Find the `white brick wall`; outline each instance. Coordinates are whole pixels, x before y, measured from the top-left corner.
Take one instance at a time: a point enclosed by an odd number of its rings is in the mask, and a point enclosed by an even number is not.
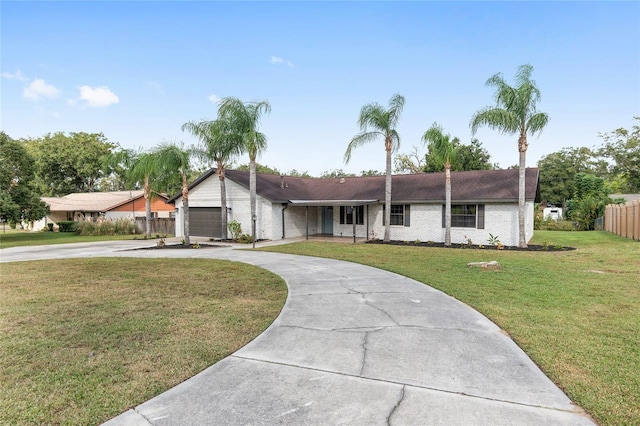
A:
[[[518,204],[485,204],[485,229],[465,228],[451,228],[452,243],[462,243],[469,239],[475,244],[486,244],[490,233],[498,237],[503,244],[515,247],[518,243]],[[391,240],[444,242],[445,231],[442,225],[442,204],[412,204],[410,214],[410,226],[391,226],[390,236]],[[282,239],[282,213],[283,207],[281,203],[272,203],[263,197],[257,196],[257,239]],[[227,199],[227,207],[231,209],[227,221],[236,220],[241,223],[244,233],[251,234],[250,198],[248,189],[228,179],[226,181]],[[189,207],[220,207],[220,184],[216,174],[209,177],[189,193]],[[285,238],[305,236],[307,227],[305,207],[289,205],[284,211],[285,223]],[[356,225],[356,237],[374,237],[382,239],[384,235],[384,227],[382,223],[382,205],[368,205],[368,235],[366,218],[364,225]],[[308,207],[309,236],[322,233],[322,207]],[[340,225],[340,207],[334,206],[333,235],[353,236],[353,225]],[[526,238],[528,242],[533,236],[533,220],[534,202],[526,202]],[[183,218],[182,199],[178,198],[175,204],[179,211],[176,222],[176,236],[182,236],[182,222]]]
[[[228,216],[228,223],[236,219],[241,225],[243,233],[252,234],[252,224],[250,206],[250,195],[248,189],[226,178],[225,182],[227,197],[227,208],[230,209]],[[213,174],[189,192],[189,207],[220,207],[220,182],[217,175]],[[256,233],[257,239],[272,239],[272,232],[274,228],[272,202],[257,195],[256,212],[258,218],[256,225]],[[176,199],[175,205],[179,210],[176,220],[176,237],[183,236],[182,228],[183,214],[182,196]]]

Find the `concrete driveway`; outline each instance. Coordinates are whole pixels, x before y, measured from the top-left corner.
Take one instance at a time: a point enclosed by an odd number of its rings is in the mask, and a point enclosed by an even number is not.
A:
[[[288,299],[279,317],[265,332],[242,349],[190,379],[109,421],[107,425],[425,425],[590,425],[595,424],[548,379],[517,345],[494,324],[471,308],[440,292],[408,278],[366,266],[334,260],[224,248],[193,250],[127,250],[150,242],[119,241],[114,242],[4,249],[0,251],[0,261],[107,256],[146,257],[191,257],[235,260],[262,267],[284,277],[289,290]]]

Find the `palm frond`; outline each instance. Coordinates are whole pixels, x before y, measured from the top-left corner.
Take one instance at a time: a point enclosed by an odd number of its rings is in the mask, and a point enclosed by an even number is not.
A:
[[[511,134],[519,132],[519,122],[518,118],[514,113],[503,108],[495,107],[485,107],[480,110],[472,117],[470,125],[472,134],[476,133],[478,128],[485,125],[494,130],[498,130],[501,134]]]
[[[374,131],[370,132],[364,132],[357,135],[352,138],[350,142],[344,155],[344,160],[345,164],[348,164],[351,158],[352,151],[353,149],[366,144],[380,137],[380,136],[384,137],[384,134],[378,131]]]
[[[541,132],[543,128],[547,125],[549,121],[549,117],[547,113],[539,112],[533,115],[528,119],[527,124],[527,132],[531,135]]]

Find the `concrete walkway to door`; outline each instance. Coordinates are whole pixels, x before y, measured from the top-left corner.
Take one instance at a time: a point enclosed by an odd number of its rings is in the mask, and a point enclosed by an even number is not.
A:
[[[136,246],[131,242],[48,246],[46,250],[3,249],[0,253],[1,262],[43,258],[112,256],[141,257],[189,257],[227,259],[263,267],[283,277],[289,288],[288,299],[279,317],[265,332],[245,347],[181,384],[109,421],[106,425],[242,425],[330,425],[337,424],[360,425],[541,425],[593,425],[592,421],[577,408],[497,326],[471,308],[440,292],[408,278],[366,266],[334,260],[227,248],[195,250],[124,250]]]

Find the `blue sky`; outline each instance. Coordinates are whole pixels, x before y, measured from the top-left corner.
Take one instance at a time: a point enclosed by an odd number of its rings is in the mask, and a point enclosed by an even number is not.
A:
[[[414,144],[424,154],[421,136],[436,120],[449,133],[467,143],[471,138],[468,121],[476,110],[493,102],[492,90],[484,85],[489,76],[500,71],[510,83],[518,66],[530,62],[543,97],[538,108],[550,115],[550,123],[540,136],[531,139],[526,164],[534,167],[540,157],[565,147],[601,145],[598,133],[631,126],[640,112],[640,2],[175,2],[167,1],[59,2],[1,1],[0,6],[1,31],[1,129],[14,138],[39,137],[50,132],[102,132],[111,141],[127,148],[150,148],[164,141],[197,142],[179,129],[186,121],[216,118],[215,100],[232,95],[245,101],[269,100],[273,111],[262,119],[261,129],[268,137],[269,148],[258,161],[284,171],[295,169],[316,175],[337,168],[356,173],[370,169],[384,170],[383,140],[355,150],[348,166],[341,161],[349,140],[360,131],[356,123],[361,106],[374,101],[385,105],[394,93],[401,93],[407,100],[398,128],[401,138],[400,152],[409,152]],[[489,129],[481,129],[476,136],[502,168],[517,163],[517,136],[502,136]]]

